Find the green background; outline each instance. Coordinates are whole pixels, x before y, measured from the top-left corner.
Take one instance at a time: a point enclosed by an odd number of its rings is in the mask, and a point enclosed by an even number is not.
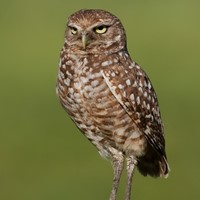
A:
[[[149,177],[145,178],[136,171],[134,179],[133,194],[133,199],[164,200],[180,199],[184,200],[200,198],[199,174],[200,166],[200,133],[199,129],[200,77],[200,1],[196,0],[148,0],[123,1],[105,0],[101,1],[97,0],[73,1],[61,0],[57,1],[37,0],[1,0],[0,7],[0,200],[60,200],[67,199],[71,200],[82,199],[86,200],[91,199],[99,200],[108,199],[113,175],[111,166],[109,162],[101,159],[96,150],[77,129],[60,106],[55,93],[55,86],[59,56],[59,52],[63,44],[65,26],[67,17],[73,12],[82,8],[99,8],[108,10],[118,16],[126,27],[129,51],[133,59],[141,65],[149,75],[157,92],[165,125],[166,146],[171,172],[168,179],[154,179]],[[124,172],[117,199],[123,199],[125,183],[125,174]]]

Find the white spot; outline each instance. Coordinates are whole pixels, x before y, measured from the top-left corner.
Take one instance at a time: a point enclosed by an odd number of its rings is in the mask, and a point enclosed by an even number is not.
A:
[[[147,83],[144,79],[144,86],[147,87]]]
[[[87,77],[88,80],[94,79],[95,78],[95,74],[91,73],[89,73]]]
[[[86,113],[85,108],[81,107],[80,110],[82,113],[85,113],[85,111]]]
[[[151,101],[151,95],[149,95],[148,98],[149,101]]]
[[[135,65],[137,69],[139,69],[141,68],[137,65]]]
[[[88,93],[89,98],[93,98],[94,94],[94,92],[92,91]]]
[[[119,89],[123,89],[125,87],[121,84],[119,84],[118,87]]]
[[[77,124],[77,125],[80,129],[85,128],[87,128],[85,124]]]
[[[134,66],[133,65],[129,65],[129,69],[132,69]]]
[[[146,96],[148,95],[146,91],[144,93],[144,97],[148,97]]]
[[[89,72],[92,72],[93,70],[94,69],[90,67],[89,70]]]
[[[108,77],[110,76],[110,73],[108,72],[104,74]]]
[[[126,91],[124,89],[123,96],[126,97]]]
[[[73,94],[74,93],[74,89],[73,88],[69,88],[69,93]]]
[[[138,89],[142,94],[143,90],[142,87],[139,87]]]
[[[148,87],[150,91],[151,88],[152,87],[150,82],[148,82]]]
[[[130,105],[130,103],[129,102],[125,102],[125,104],[128,108]]]
[[[127,57],[129,57],[127,53],[125,53],[125,57],[129,58]]]
[[[138,76],[142,76],[144,74],[140,71],[138,71],[137,74]]]
[[[74,97],[77,99],[81,98],[80,97],[80,94],[78,93],[74,93]]]
[[[128,79],[127,78],[126,83],[129,87],[131,84],[131,83],[130,79]]]
[[[113,40],[108,41],[106,43],[106,47],[108,47],[113,44]]]
[[[85,91],[88,91],[89,92],[93,90],[93,88],[89,85],[87,85],[84,87]]]
[[[98,72],[94,74],[94,77],[97,78],[102,77],[102,76],[101,72]]]
[[[115,63],[118,63],[118,60],[116,58],[112,61]]]
[[[80,89],[81,87],[80,83],[79,82],[75,82],[74,85],[75,90],[76,89]]]
[[[133,131],[129,137],[130,139],[134,139],[139,137],[141,134],[140,132],[134,131]]]
[[[119,56],[123,57],[121,56],[123,55],[122,52],[119,52]]]
[[[116,132],[117,135],[120,136],[124,136],[124,132],[125,134],[124,130],[125,128],[123,126],[122,128],[118,128]]]
[[[69,60],[64,64],[68,65],[72,65],[74,63],[70,60]]]
[[[66,75],[67,74],[69,78],[72,78],[71,72],[70,74],[69,71],[66,71]]]
[[[92,87],[96,87],[99,83],[99,81],[97,80],[95,80],[91,82]]]
[[[120,73],[117,71],[115,71],[115,74],[118,75]]]
[[[121,36],[119,35],[114,38],[116,42],[117,41],[120,41],[121,40]]]
[[[80,76],[80,81],[84,84],[88,82],[88,79],[82,76],[81,78]]]
[[[153,115],[149,114],[144,117],[146,118],[151,118],[151,116]]]
[[[88,59],[85,57],[83,62],[84,62],[85,65],[89,64],[88,63]]]
[[[134,81],[133,87],[137,87],[137,81]]]
[[[143,85],[140,79],[139,84],[140,85],[138,86],[143,87]]]
[[[115,72],[112,72],[111,75],[113,77],[115,77]]]
[[[63,69],[66,69],[66,65],[64,63],[62,66]]]
[[[110,59],[109,61],[105,61],[100,64],[103,66],[107,66],[113,63],[112,62]]]
[[[135,97],[133,93],[130,95],[130,100],[134,101],[135,99]]]
[[[148,103],[146,107],[148,111],[149,109],[150,111],[150,105]]]
[[[68,78],[66,79],[64,79],[64,84],[67,86],[71,85],[70,84],[70,79]]]
[[[61,82],[62,80],[62,78],[60,73],[58,73],[58,78]]]
[[[59,74],[60,75],[63,80],[65,77],[63,72],[61,70]]]
[[[140,103],[140,98],[141,97],[137,96],[136,101],[139,106]]]
[[[140,113],[138,112],[134,113],[136,114],[139,119],[140,117]]]
[[[143,101],[143,105],[145,109],[146,107],[146,101]]]

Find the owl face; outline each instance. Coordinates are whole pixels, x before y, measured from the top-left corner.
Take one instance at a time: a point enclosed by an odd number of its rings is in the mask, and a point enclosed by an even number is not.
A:
[[[65,42],[69,51],[70,51],[76,54],[97,54],[108,53],[106,54],[117,52],[126,47],[126,37],[124,29],[119,19],[115,16],[108,12],[100,10],[81,10],[71,15],[67,24],[67,27],[65,35]]]

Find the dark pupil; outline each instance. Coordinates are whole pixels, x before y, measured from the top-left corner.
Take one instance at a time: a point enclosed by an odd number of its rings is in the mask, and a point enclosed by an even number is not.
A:
[[[103,26],[96,27],[100,30],[102,30],[106,27],[104,26]]]
[[[77,30],[74,26],[73,29],[72,27],[73,31],[77,31]]]

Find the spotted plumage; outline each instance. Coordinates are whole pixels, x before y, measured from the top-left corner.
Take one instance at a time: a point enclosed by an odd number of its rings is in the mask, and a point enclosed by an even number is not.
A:
[[[125,200],[129,200],[131,192],[131,185],[134,166],[137,166],[140,172],[144,175],[167,177],[169,170],[165,150],[165,142],[163,133],[163,129],[157,97],[152,85],[148,77],[138,64],[131,60],[126,45],[126,36],[125,31],[120,21],[117,17],[106,11],[100,10],[80,10],[69,17],[65,34],[65,40],[64,45],[61,51],[57,85],[57,93],[60,99],[62,105],[76,125],[98,150],[101,156],[109,159],[113,162],[114,173],[113,188],[110,196],[110,200],[115,200],[120,177],[123,167],[124,159],[127,159],[127,186],[125,196]]]

